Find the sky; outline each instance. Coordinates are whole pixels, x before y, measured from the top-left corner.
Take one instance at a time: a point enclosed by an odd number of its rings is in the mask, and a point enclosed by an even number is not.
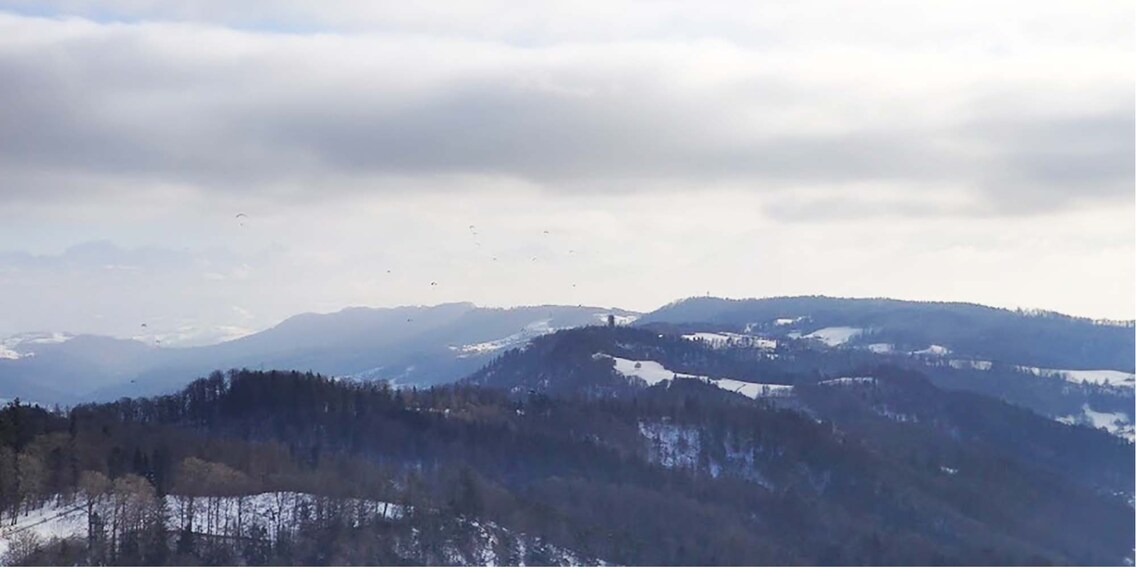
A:
[[[1130,2],[840,2],[404,2],[169,0],[0,0],[0,335],[38,330],[165,338],[171,344],[203,343],[260,330],[300,312],[467,301],[481,305],[582,304],[647,311],[688,296],[758,297],[808,294],[974,302],[1009,308],[1038,308],[1094,318],[1131,319],[1136,315],[1135,13]]]

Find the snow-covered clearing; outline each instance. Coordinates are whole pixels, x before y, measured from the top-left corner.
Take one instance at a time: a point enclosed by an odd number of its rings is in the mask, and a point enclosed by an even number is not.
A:
[[[952,368],[959,369],[963,369],[990,370],[992,367],[992,361],[959,359],[953,359],[947,362]]]
[[[1136,443],[1136,427],[1133,423],[1131,416],[1123,412],[1116,412],[1112,413],[1095,411],[1087,403],[1082,406],[1082,414],[1057,417],[1057,421],[1067,424],[1078,424],[1094,428],[1103,429],[1114,435]]]
[[[790,394],[793,386],[778,384],[757,383],[724,378],[715,379],[707,376],[677,373],[666,368],[660,363],[649,360],[637,361],[612,356],[600,353],[594,356],[612,359],[615,363],[615,370],[620,374],[626,377],[632,377],[641,379],[651,386],[678,378],[687,378],[699,380],[712,384],[722,389],[755,399],[759,397],[776,396],[782,396]]]
[[[949,348],[937,344],[933,344],[926,348],[911,353],[913,354],[920,355],[943,356],[952,352]]]
[[[842,345],[863,332],[861,328],[839,326],[819,329],[801,337],[804,339],[816,339],[831,347]]]
[[[749,347],[767,350],[777,349],[777,341],[757,336],[724,332],[695,332],[697,333],[682,335],[684,339],[706,343],[708,346],[716,348],[735,346],[740,347]]]
[[[1110,370],[1086,370],[1052,369],[1024,366],[1017,366],[1019,370],[1037,375],[1060,378],[1073,383],[1081,383],[1085,382],[1097,384],[1108,384],[1114,386],[1136,387],[1136,375],[1122,371]]]
[[[840,377],[837,378],[820,381],[816,384],[829,386],[857,384],[873,384],[877,383],[877,379],[873,377]]]
[[[639,319],[640,315],[623,315],[603,313],[598,313],[593,316],[600,322],[606,325],[609,315],[612,315],[616,325],[629,325]]]

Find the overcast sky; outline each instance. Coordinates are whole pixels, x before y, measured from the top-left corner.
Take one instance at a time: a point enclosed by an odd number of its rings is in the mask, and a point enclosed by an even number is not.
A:
[[[603,305],[648,311],[677,298],[707,294],[731,297],[812,294],[965,301],[1123,319],[1136,316],[1136,219],[1134,205],[1134,11],[1130,2],[691,2],[439,3],[330,1],[0,0],[0,335],[37,329],[138,336],[141,322],[170,340],[197,341],[264,328],[301,311],[462,301],[495,306],[546,303]]]

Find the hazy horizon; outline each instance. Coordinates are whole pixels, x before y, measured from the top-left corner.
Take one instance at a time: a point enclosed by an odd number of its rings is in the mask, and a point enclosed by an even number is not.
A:
[[[613,306],[645,313],[680,298],[707,295],[736,298],[812,295],[966,302],[1116,320],[1136,319],[1134,12],[1126,2],[931,3],[659,3],[646,10],[633,3],[464,3],[445,12],[396,2],[320,3],[0,0],[0,317],[0,335],[39,330],[193,340],[259,331],[299,313],[465,301],[489,307],[548,304]]]

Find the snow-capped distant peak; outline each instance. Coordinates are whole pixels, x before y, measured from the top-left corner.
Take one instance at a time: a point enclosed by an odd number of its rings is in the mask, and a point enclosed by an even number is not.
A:
[[[449,346],[450,350],[459,352],[466,356],[488,353],[515,346],[525,343],[533,338],[555,332],[558,328],[551,326],[551,319],[544,319],[527,324],[521,331],[502,338],[483,342],[458,346]]]
[[[36,355],[32,347],[40,345],[63,343],[74,338],[72,334],[61,332],[33,332],[17,334],[0,339],[0,359],[15,360],[26,358]]]

